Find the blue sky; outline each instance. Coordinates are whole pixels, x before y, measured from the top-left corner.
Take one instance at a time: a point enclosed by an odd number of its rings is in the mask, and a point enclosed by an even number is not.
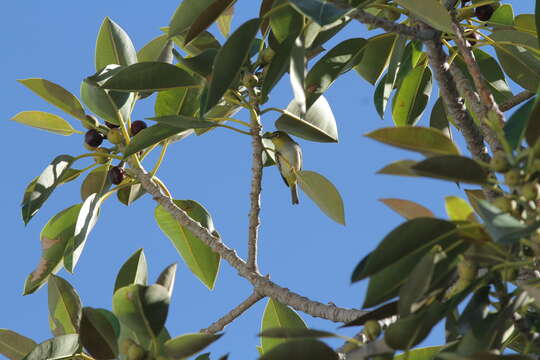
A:
[[[39,233],[43,225],[57,212],[80,201],[79,182],[60,187],[27,227],[23,225],[19,206],[25,186],[58,154],[78,155],[85,152],[80,135],[64,137],[23,126],[8,120],[17,113],[26,110],[39,110],[65,115],[14,81],[21,78],[42,77],[60,84],[77,95],[81,80],[92,73],[95,38],[103,18],[107,15],[125,29],[138,49],[160,33],[159,28],[167,24],[179,1],[166,0],[153,4],[137,1],[76,1],[6,1],[0,29],[3,51],[0,73],[4,88],[0,110],[4,173],[0,190],[2,235],[0,243],[0,278],[3,286],[0,310],[0,328],[9,328],[40,342],[52,336],[48,328],[46,287],[29,296],[21,296],[24,280],[34,268],[40,257]],[[416,159],[416,155],[375,143],[361,135],[383,126],[391,126],[390,120],[380,121],[372,102],[373,87],[352,71],[341,78],[326,94],[337,120],[340,144],[324,144],[298,140],[304,151],[304,168],[322,173],[335,184],[344,198],[347,226],[340,226],[330,220],[301,192],[299,206],[294,207],[275,167],[265,169],[262,201],[263,205],[259,263],[262,272],[278,283],[312,299],[350,308],[362,305],[365,283],[349,285],[350,274],[357,262],[403,220],[376,199],[394,197],[414,200],[430,208],[439,216],[444,217],[443,198],[448,195],[464,196],[454,184],[437,181],[400,178],[374,174],[385,165],[399,159]],[[153,216],[154,204],[148,196],[129,207],[119,204],[112,196],[102,208],[100,219],[90,237],[74,275],[61,271],[61,275],[75,286],[86,306],[111,308],[111,297],[116,274],[122,263],[138,248],[144,248],[149,263],[150,279],[154,280],[163,268],[173,262],[180,262],[167,326],[172,336],[196,331],[209,325],[251,294],[251,286],[223,262],[214,291],[209,291],[191,274],[169,241],[156,226]],[[250,138],[220,128],[201,137],[191,137],[170,147],[166,163],[159,171],[159,177],[167,183],[175,198],[197,200],[211,212],[216,227],[227,244],[237,249],[240,256],[246,256],[248,198],[250,187]],[[265,301],[261,301],[225,330],[225,336],[209,349],[216,358],[230,351],[232,359],[255,358],[258,333]],[[258,14],[258,1],[238,0],[233,27]],[[285,107],[291,98],[288,81],[282,81],[272,94],[269,105]],[[373,36],[362,26],[353,22],[329,47],[346,36],[365,37]],[[153,97],[138,103],[134,120],[153,116]],[[310,327],[334,331],[339,325],[300,314]],[[512,1],[516,13],[532,12],[533,1]],[[264,130],[272,130],[276,116],[270,113],[263,118]],[[353,335],[354,330],[336,330],[342,335]],[[438,338],[435,334],[425,344],[436,344]],[[77,120],[66,117],[73,125],[82,130]],[[426,115],[420,124],[427,124]]]

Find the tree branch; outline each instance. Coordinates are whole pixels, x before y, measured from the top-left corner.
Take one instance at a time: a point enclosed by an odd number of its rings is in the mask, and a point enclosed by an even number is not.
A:
[[[261,295],[255,290],[252,295],[251,295],[244,301],[221,318],[212,324],[208,327],[200,330],[199,333],[207,333],[212,334],[217,332],[223,330],[225,326],[232,322],[246,311],[252,306],[260,300],[265,297]]]
[[[260,273],[249,268],[245,261],[238,256],[235,251],[223,243],[217,234],[211,232],[193,219],[170,199],[162,194],[160,188],[155,183],[148,173],[141,167],[133,167],[130,171],[133,176],[140,182],[145,191],[152,195],[154,200],[158,203],[183,226],[191,232],[238,271],[239,275],[251,282],[257,292],[262,295],[270,297],[282,303],[312,316],[326,319],[335,322],[350,322],[366,313],[360,310],[343,308],[314,301],[299,295],[270,281],[267,277],[263,277]]]
[[[526,90],[519,93],[500,104],[499,105],[499,109],[504,112],[505,112],[517,106],[531,98],[536,94],[534,93],[527,90]]]

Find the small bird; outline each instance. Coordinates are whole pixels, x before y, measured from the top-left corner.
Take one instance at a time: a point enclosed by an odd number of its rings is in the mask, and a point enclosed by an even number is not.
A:
[[[274,145],[275,149],[276,162],[280,172],[286,184],[291,190],[292,204],[299,204],[297,189],[297,178],[296,174],[302,169],[302,152],[300,146],[286,133],[282,131],[276,131],[274,132],[265,134],[264,137],[270,139]]]

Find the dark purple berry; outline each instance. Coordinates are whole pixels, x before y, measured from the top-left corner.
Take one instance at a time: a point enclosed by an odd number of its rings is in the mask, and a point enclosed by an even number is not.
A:
[[[144,121],[140,120],[136,120],[138,121],[134,121],[131,125],[131,135],[134,136],[140,132],[141,131],[147,128],[147,124]]]
[[[100,132],[94,129],[90,129],[92,130],[87,131],[85,135],[85,143],[90,146],[93,147],[97,147],[101,145],[103,141],[104,137]]]
[[[488,21],[491,17],[494,11],[494,8],[490,5],[486,5],[478,7],[475,10],[475,16],[481,21]]]
[[[470,32],[465,32],[465,39],[469,44],[470,46],[474,46],[480,38],[475,31],[468,31]]]
[[[124,169],[118,166],[114,167],[112,167],[109,171],[109,178],[112,184],[117,185],[119,185],[124,179],[126,174]]]
[[[115,128],[119,128],[119,125],[117,125],[107,122],[105,122],[105,125],[110,128],[112,129]]]

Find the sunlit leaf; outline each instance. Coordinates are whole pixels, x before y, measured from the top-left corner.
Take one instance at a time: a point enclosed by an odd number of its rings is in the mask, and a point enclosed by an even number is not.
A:
[[[106,17],[101,25],[96,43],[95,60],[95,65],[97,72],[108,65],[113,64],[121,65],[125,66],[133,64],[137,62],[137,54],[132,42],[127,33],[120,26],[110,19]]]
[[[422,217],[436,217],[430,210],[423,206],[419,204],[412,201],[400,199],[389,198],[379,199],[379,200],[396,212],[407,219],[412,219]]]
[[[52,331],[55,336],[78,333],[82,314],[82,305],[79,296],[73,287],[67,281],[60,277],[51,275],[48,284],[48,299],[49,315]]]
[[[5,329],[0,329],[0,353],[6,357],[11,360],[21,360],[31,351],[38,345],[32,340],[15,332]]]
[[[281,328],[292,329],[307,329],[307,326],[300,316],[293,310],[287,306],[282,304],[275,300],[269,299],[264,311],[261,326],[261,332],[263,333],[269,329]],[[264,353],[268,352],[273,348],[287,341],[283,338],[263,337],[261,339],[261,345]]]
[[[202,350],[220,338],[223,334],[214,334],[194,333],[192,334],[185,334],[170,340],[165,343],[165,350],[166,354],[174,358],[185,358],[195,354]]]
[[[71,135],[77,131],[64,119],[56,115],[50,113],[39,111],[25,111],[17,114],[10,119],[25,125],[44,130],[61,135],[67,136]]]
[[[147,284],[148,273],[147,272],[147,262],[144,253],[143,249],[139,249],[123,264],[119,271],[115,281],[114,292],[115,292],[122,287],[134,284],[145,285]]]
[[[323,212],[333,220],[340,224],[345,225],[345,218],[343,201],[336,187],[327,179],[318,173],[311,171],[300,171],[297,175],[299,186],[315,203]]]
[[[78,353],[80,349],[79,340],[79,335],[75,334],[69,334],[56,337],[39,344],[27,355],[22,360],[32,360],[55,359],[68,358]]]
[[[97,360],[104,360],[113,359],[118,357],[118,338],[120,334],[120,324],[117,318],[109,310],[86,307],[83,310],[80,334],[81,343],[90,354]]]

